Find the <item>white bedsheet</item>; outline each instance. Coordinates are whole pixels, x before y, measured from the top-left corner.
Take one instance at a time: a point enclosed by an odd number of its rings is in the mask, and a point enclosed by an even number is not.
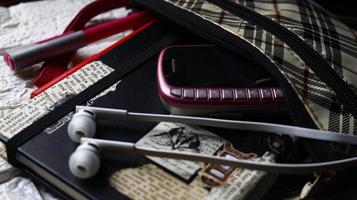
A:
[[[0,48],[5,48],[38,41],[60,34],[75,15],[80,9],[93,0],[47,0],[20,4],[9,7],[0,7]],[[29,70],[15,73],[8,68],[1,56],[0,59],[0,119],[13,109],[20,105],[29,98],[31,93],[36,88],[30,84],[40,65],[38,65]],[[46,192],[43,187],[36,185],[19,170],[14,168],[3,159],[0,158],[0,199],[56,199],[50,193]],[[78,50],[69,67],[70,67],[91,55],[105,48],[130,32],[128,31],[105,39]],[[105,13],[93,19],[92,22],[96,23],[125,16],[130,11],[123,8]]]

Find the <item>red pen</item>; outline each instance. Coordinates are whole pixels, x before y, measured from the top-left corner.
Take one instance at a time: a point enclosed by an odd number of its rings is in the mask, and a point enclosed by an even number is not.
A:
[[[96,60],[97,59],[101,56],[107,53],[107,52],[120,45],[142,31],[150,26],[158,20],[158,17],[151,17],[151,19],[141,25],[137,26],[137,29],[127,36],[113,44],[99,53],[93,55],[77,65],[67,71],[54,79],[43,86],[35,90],[31,93],[31,98],[35,97],[55,84],[60,81],[72,74],[81,68],[85,65]]]
[[[136,28],[153,19],[153,15],[146,11],[134,13],[124,18],[118,19],[79,31],[72,32],[53,37],[37,43],[19,46],[5,50],[3,54],[5,62],[14,70],[20,70],[55,56],[80,48],[88,44],[107,37],[119,32],[133,28]]]

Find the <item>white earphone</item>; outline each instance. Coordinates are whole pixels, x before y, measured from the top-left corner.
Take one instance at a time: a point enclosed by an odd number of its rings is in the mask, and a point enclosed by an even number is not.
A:
[[[82,137],[86,137],[93,138],[95,135],[96,130],[96,126],[95,115],[92,113],[86,110],[80,110],[79,112],[75,113],[75,114],[72,119],[68,125],[68,128],[67,128],[69,136],[72,140],[78,143],[80,143],[80,141]]]
[[[226,158],[195,153],[178,152],[157,150],[138,146],[133,143],[93,139],[96,129],[96,118],[111,120],[116,120],[124,118],[135,120],[157,122],[161,121],[197,125],[226,128],[240,130],[256,131],[298,137],[357,145],[357,137],[350,135],[291,126],[256,122],[228,120],[198,117],[137,113],[132,113],[125,110],[91,107],[77,106],[75,114],[68,125],[68,132],[69,136],[73,141],[81,144],[70,157],[69,162],[69,166],[70,170],[76,177],[84,179],[94,176],[100,168],[100,162],[101,153],[109,152],[124,153],[189,160],[226,165],[257,170],[262,170],[275,173],[286,173],[293,174],[310,173],[333,170],[343,169],[357,165],[357,157],[333,161],[316,163],[296,164],[287,164],[260,162],[245,160],[231,160]]]

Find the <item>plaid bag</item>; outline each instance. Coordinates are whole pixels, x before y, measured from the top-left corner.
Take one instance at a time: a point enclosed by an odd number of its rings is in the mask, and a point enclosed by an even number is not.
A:
[[[134,0],[148,7],[171,19],[186,28],[218,44],[247,55],[266,68],[278,81],[283,87],[291,115],[296,125],[321,129],[346,134],[357,134],[357,100],[356,96],[357,72],[353,65],[357,63],[357,47],[356,32],[341,22],[333,15],[318,5],[308,0],[188,0],[163,0],[159,1],[141,0]],[[341,152],[347,154],[355,153],[355,149],[348,145],[340,145],[323,143],[319,142],[318,145],[310,145],[310,149],[317,148],[313,152],[327,159],[336,159],[336,154],[329,152],[328,157],[325,152],[321,150],[321,146],[336,152],[338,156]]]

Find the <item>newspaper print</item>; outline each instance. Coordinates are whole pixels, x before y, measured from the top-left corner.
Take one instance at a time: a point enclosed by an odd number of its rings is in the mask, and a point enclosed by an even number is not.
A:
[[[208,131],[198,127],[194,127],[181,124],[177,124],[164,122],[162,122],[159,124],[135,144],[138,146],[147,147],[155,149],[165,150],[172,151],[183,151],[187,152],[200,153],[204,154],[211,155],[215,154],[218,150],[224,143],[224,139]],[[176,174],[182,178],[186,180],[190,180],[202,166],[202,163],[190,161],[173,159],[153,157],[147,157],[150,159],[160,165]]]
[[[163,200],[186,199],[201,200],[224,199],[230,200],[243,199],[260,199],[271,187],[276,180],[277,176],[261,171],[242,169],[223,165],[179,160],[147,157],[158,165],[146,164],[139,167],[124,169],[114,172],[109,179],[110,185],[123,194],[132,199],[148,199]],[[255,153],[244,153],[234,148],[231,143],[204,129],[180,124],[161,122],[141,139],[137,142],[136,146],[144,146],[149,148],[172,151],[183,151],[199,153],[204,153],[217,156],[225,157],[229,159],[247,159],[254,160],[258,162],[274,162],[274,155],[270,153],[266,152],[262,157],[258,157]]]
[[[100,61],[96,61],[86,65],[72,74],[51,87],[37,96],[15,109],[3,118],[0,122],[0,133],[4,137],[9,139],[20,132],[27,127],[47,113],[51,111],[54,107],[64,102],[68,99],[86,89],[109,74],[115,70],[107,66]]]

